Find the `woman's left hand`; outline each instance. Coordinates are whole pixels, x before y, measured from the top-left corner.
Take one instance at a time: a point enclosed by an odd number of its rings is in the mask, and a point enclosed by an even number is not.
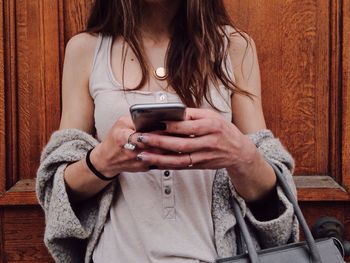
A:
[[[166,122],[166,134],[144,133],[138,139],[148,146],[170,151],[170,153],[165,155],[157,154],[144,151],[137,158],[151,165],[155,165],[161,169],[207,169],[230,168],[237,170],[244,169],[254,161],[258,153],[254,143],[233,124],[228,122],[218,113],[212,110],[207,109],[187,108],[186,113],[186,120],[177,122]]]

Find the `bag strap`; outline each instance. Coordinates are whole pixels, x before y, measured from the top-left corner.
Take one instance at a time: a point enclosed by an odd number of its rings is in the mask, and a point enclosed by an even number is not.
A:
[[[237,223],[243,236],[245,242],[247,247],[248,253],[249,258],[251,263],[260,263],[260,260],[257,253],[255,246],[251,237],[247,226],[245,222],[240,208],[237,202],[233,197],[232,199],[232,203]]]
[[[314,239],[303,215],[295,197],[287,183],[280,169],[275,164],[268,160],[265,160],[270,164],[274,170],[277,178],[278,183],[283,190],[287,198],[292,204],[294,209],[294,213],[297,218],[302,229],[304,233],[311,257],[313,263],[322,263],[320,255]],[[248,228],[245,222],[240,208],[236,200],[232,197],[232,203],[233,207],[236,217],[237,223],[241,229],[244,240],[246,243],[249,256],[251,263],[260,263],[255,246],[249,233]]]

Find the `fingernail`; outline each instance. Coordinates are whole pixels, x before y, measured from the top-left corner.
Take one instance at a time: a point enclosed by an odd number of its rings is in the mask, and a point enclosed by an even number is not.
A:
[[[148,161],[149,159],[149,157],[145,154],[143,153],[145,152],[142,152],[140,153],[136,156],[136,159],[139,161]]]
[[[138,142],[143,142],[144,143],[148,142],[149,137],[141,134],[141,135],[138,136],[137,139]]]
[[[156,165],[150,165],[149,168],[149,170],[154,170],[158,169],[158,166]]]
[[[157,130],[163,131],[167,129],[167,127],[166,123],[161,122],[161,124],[160,122],[157,128],[159,129]]]
[[[142,161],[143,159],[143,157],[141,153],[136,156],[137,161]]]

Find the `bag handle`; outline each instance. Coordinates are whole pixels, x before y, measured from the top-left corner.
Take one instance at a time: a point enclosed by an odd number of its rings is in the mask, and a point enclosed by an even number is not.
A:
[[[295,197],[287,183],[284,178],[281,171],[275,164],[268,160],[265,160],[270,164],[274,170],[278,181],[280,186],[283,190],[288,200],[292,203],[294,210],[294,214],[295,214],[304,233],[311,257],[313,263],[322,263],[319,251],[317,247],[314,239],[303,215]],[[260,262],[255,246],[249,233],[248,228],[245,222],[240,208],[236,200],[232,197],[232,202],[234,211],[236,216],[237,223],[241,229],[245,242],[247,246],[248,253],[251,263],[260,263]]]

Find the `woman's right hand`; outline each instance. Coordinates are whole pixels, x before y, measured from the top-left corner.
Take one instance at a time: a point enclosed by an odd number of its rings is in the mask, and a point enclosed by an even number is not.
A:
[[[141,142],[137,142],[137,133],[134,134],[135,130],[134,124],[129,116],[121,116],[114,124],[102,142],[92,150],[90,157],[92,163],[98,171],[107,177],[112,177],[122,172],[136,172],[147,171],[151,168],[144,163],[137,160],[137,155],[147,147]],[[134,150],[129,150],[124,148],[124,144],[128,143],[128,139],[131,134],[130,141],[137,146]]]

